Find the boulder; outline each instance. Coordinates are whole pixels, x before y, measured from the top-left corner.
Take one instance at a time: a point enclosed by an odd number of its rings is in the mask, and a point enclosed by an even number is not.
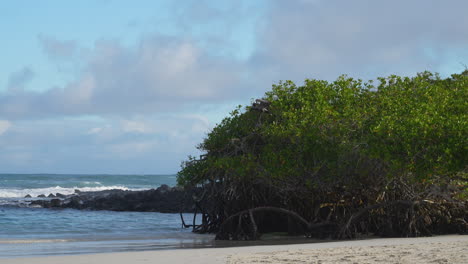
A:
[[[61,205],[61,200],[56,198],[55,199],[51,199],[50,203],[50,207],[60,207]]]
[[[72,197],[67,205],[67,207],[71,208],[80,209],[81,209],[84,202],[82,201],[80,197],[76,196],[75,196],[73,197]]]
[[[157,191],[162,192],[160,193],[164,193],[171,190],[171,189],[168,185],[164,184],[162,184],[158,189],[157,187]]]

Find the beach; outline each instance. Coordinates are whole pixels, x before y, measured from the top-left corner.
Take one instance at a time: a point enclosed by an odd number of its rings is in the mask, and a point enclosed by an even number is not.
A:
[[[385,238],[362,240],[299,244],[218,248],[165,250],[95,254],[22,258],[0,259],[1,264],[17,264],[21,263],[48,264],[62,263],[75,264],[94,264],[111,263],[116,264],[139,263],[169,263],[173,264],[182,263],[200,264],[205,263],[227,263],[231,264],[252,263],[468,263],[468,235],[449,235],[445,236],[411,238]]]

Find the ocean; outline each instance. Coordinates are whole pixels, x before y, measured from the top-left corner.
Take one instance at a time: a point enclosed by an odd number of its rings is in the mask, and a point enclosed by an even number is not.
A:
[[[42,194],[46,195],[59,193],[64,194],[73,194],[75,190],[86,191],[93,191],[113,189],[132,190],[144,190],[158,187],[164,184],[171,186],[176,185],[176,175],[86,175],[42,174],[0,174],[0,258],[13,257],[94,253],[108,252],[131,251],[202,247],[209,247],[213,245],[213,235],[193,234],[190,229],[182,228],[179,214],[171,214],[147,212],[125,212],[97,211],[66,209],[52,209],[36,208],[28,205],[31,200]],[[193,214],[184,214],[185,219],[192,219]],[[26,194],[33,198],[25,198]]]

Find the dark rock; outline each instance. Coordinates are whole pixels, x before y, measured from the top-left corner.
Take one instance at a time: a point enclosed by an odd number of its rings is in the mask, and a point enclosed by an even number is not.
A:
[[[183,192],[184,191],[184,187],[180,186],[174,186],[176,187],[172,187],[172,190],[180,192]]]
[[[41,194],[36,197],[40,198],[44,198],[47,197],[43,194]]]
[[[59,193],[56,193],[56,197],[61,198],[66,198],[67,196],[63,194]]]
[[[78,194],[82,192],[78,189],[75,189],[74,192],[76,194]]]
[[[81,209],[83,208],[82,206],[84,202],[82,201],[80,197],[76,196],[72,197],[71,198],[67,204],[66,203],[65,207],[77,209]]]
[[[84,192],[76,191],[71,195],[61,195],[57,194],[58,199],[32,201],[31,205],[39,205],[45,208],[69,208],[78,209],[101,210],[124,211],[137,211],[171,213],[176,213],[183,212],[188,213],[194,211],[194,203],[192,197],[200,194],[201,189],[193,189],[188,191],[181,188],[172,188],[166,185],[163,185],[157,189],[141,191],[110,190],[91,192]]]
[[[54,198],[55,196],[55,195],[51,193],[46,197],[50,198]]]
[[[162,193],[169,191],[171,189],[168,185],[164,184],[162,185],[158,188],[157,187],[157,191],[161,192]]]
[[[60,207],[61,205],[61,200],[59,199],[51,199],[50,203],[50,207]]]
[[[32,196],[28,194],[23,198],[31,198]]]

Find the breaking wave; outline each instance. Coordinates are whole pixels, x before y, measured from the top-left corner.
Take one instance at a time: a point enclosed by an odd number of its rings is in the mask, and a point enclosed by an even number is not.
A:
[[[101,191],[114,189],[125,190],[145,190],[143,189],[130,189],[124,186],[118,185],[113,186],[109,186],[87,187],[75,187],[67,188],[59,186],[52,187],[46,188],[41,188],[19,189],[6,189],[0,188],[0,198],[22,198],[28,195],[35,197],[42,194],[46,195],[59,193],[64,195],[73,194],[77,190],[84,192],[93,191]]]

